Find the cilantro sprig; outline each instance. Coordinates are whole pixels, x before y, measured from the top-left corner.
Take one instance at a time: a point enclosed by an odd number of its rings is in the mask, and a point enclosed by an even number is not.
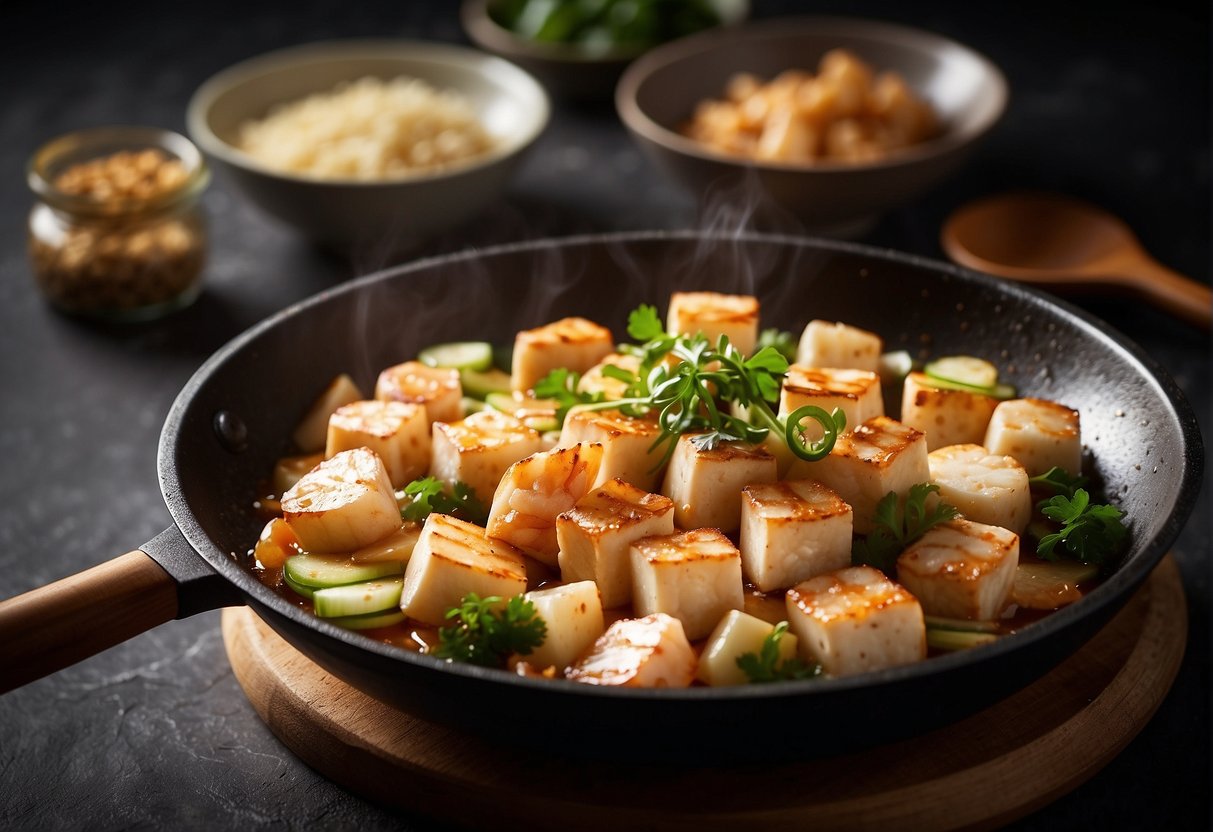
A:
[[[865,538],[856,540],[852,550],[852,562],[856,565],[869,565],[888,573],[894,570],[897,557],[903,550],[933,527],[958,517],[960,513],[956,507],[939,500],[931,510],[926,509],[927,496],[940,490],[938,484],[918,483],[911,487],[903,504],[896,492],[890,492],[878,503],[875,514],[875,528]]]
[[[1046,518],[1059,524],[1058,531],[1042,536],[1038,542],[1037,555],[1046,560],[1055,561],[1067,554],[1083,563],[1101,565],[1120,551],[1127,536],[1127,531],[1121,510],[1109,504],[1092,503],[1090,493],[1083,487],[1088,481],[1086,476],[1069,474],[1065,469],[1054,467],[1044,474],[1032,478],[1028,481],[1034,486],[1047,488],[1055,492],[1053,497],[1038,502],[1036,507]]]
[[[561,426],[572,408],[582,404],[589,404],[604,401],[604,395],[600,392],[586,392],[577,390],[581,374],[566,368],[556,368],[534,385],[534,393],[537,398],[553,400],[557,402],[556,420]]]
[[[746,675],[750,683],[764,683],[787,680],[793,680],[814,678],[821,675],[822,669],[818,663],[808,664],[795,656],[780,662],[779,644],[789,627],[788,621],[781,621],[764,639],[758,653],[748,652],[736,657],[736,664]]]
[[[766,347],[771,347],[781,354],[790,363],[795,361],[798,348],[798,341],[793,333],[775,328],[766,328],[760,334],[756,346],[756,352]]]
[[[430,513],[446,514],[455,516],[466,521],[482,525],[487,521],[488,510],[469,486],[458,480],[448,494],[444,483],[433,476],[411,481],[402,491],[412,500],[400,510],[403,519],[422,523]]]
[[[455,623],[439,630],[439,644],[433,654],[439,658],[485,666],[502,666],[511,654],[527,655],[544,642],[547,634],[546,622],[538,615],[533,603],[520,594],[505,601],[499,596],[489,596],[482,598],[474,592],[464,596],[460,605],[447,611],[445,617]]]
[[[1049,469],[1046,473],[1029,478],[1030,486],[1047,488],[1056,494],[1060,494],[1070,498],[1074,497],[1076,490],[1087,484],[1088,478],[1081,475],[1070,475],[1065,469],[1055,466]],[[1037,505],[1039,509],[1044,501]]]

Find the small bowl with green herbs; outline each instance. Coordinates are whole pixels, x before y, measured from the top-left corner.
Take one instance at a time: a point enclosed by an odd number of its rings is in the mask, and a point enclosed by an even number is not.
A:
[[[749,0],[464,0],[461,11],[462,24],[469,38],[483,49],[505,57],[535,75],[555,98],[583,101],[608,100],[623,70],[631,61],[652,47],[713,27],[741,22],[749,16]]]

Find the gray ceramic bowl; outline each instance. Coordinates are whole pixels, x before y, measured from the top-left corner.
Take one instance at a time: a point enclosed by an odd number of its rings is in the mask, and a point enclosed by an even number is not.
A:
[[[566,101],[609,101],[623,70],[642,53],[645,49],[620,47],[591,53],[578,45],[536,42],[520,37],[496,22],[488,12],[493,0],[464,0],[461,7],[462,25],[469,38],[480,47],[511,60],[536,76],[553,96]],[[710,0],[725,26],[741,22],[749,16],[749,0]]]
[[[758,187],[748,198],[769,197],[813,232],[833,236],[855,236],[867,230],[886,209],[912,199],[956,170],[980,139],[997,123],[1005,108],[1008,87],[1001,72],[983,56],[947,38],[917,29],[873,21],[824,17],[773,20],[696,35],[652,50],[629,67],[616,90],[616,104],[623,122],[645,151],[662,167],[700,195],[713,188],[748,187],[747,180]],[[730,76],[745,71],[768,79],[791,67],[814,72],[823,53],[842,46],[879,70],[893,70],[934,107],[945,128],[938,137],[900,151],[879,162],[863,164],[824,162],[806,165],[757,162],[719,153],[677,132],[701,100],[720,97]]]
[[[401,247],[465,222],[500,197],[521,155],[541,135],[551,112],[545,91],[528,73],[502,59],[461,47],[407,41],[356,40],[325,42],[281,50],[237,64],[206,81],[191,98],[186,119],[190,135],[226,177],[256,205],[318,243],[341,249]],[[240,151],[235,144],[241,123],[265,116],[271,107],[366,76],[388,79],[402,75],[419,78],[438,88],[455,90],[468,100],[498,144],[493,151],[466,164],[437,171],[372,182],[349,179],[322,179],[272,170]]]

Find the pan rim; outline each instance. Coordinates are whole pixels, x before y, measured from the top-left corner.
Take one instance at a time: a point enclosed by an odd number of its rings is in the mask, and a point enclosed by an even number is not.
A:
[[[721,702],[837,694],[858,688],[874,689],[934,676],[1019,653],[1090,616],[1096,616],[1123,599],[1148,576],[1178,536],[1196,503],[1203,464],[1203,448],[1196,416],[1172,377],[1135,342],[1089,313],[1041,291],[922,256],[874,246],[795,235],[754,232],[716,232],[689,229],[664,231],[628,231],[538,239],[436,255],[380,270],[330,288],[288,306],[237,335],[203,363],[178,394],[166,418],[158,446],[158,466],[162,495],[174,521],[193,550],[258,609],[266,608],[305,629],[317,631],[348,646],[390,661],[401,661],[419,671],[453,674],[488,684],[517,684],[548,696],[563,695],[620,701]],[[181,494],[181,476],[174,459],[180,428],[198,390],[235,354],[269,330],[305,310],[373,284],[437,266],[547,249],[667,241],[713,241],[766,244],[856,255],[937,272],[1008,295],[1037,308],[1056,309],[1083,329],[1086,334],[1127,359],[1169,405],[1169,416],[1177,422],[1182,445],[1179,494],[1157,535],[1143,544],[1140,551],[1083,599],[998,642],[902,666],[846,677],[720,688],[652,689],[604,688],[559,680],[530,679],[502,670],[449,662],[382,643],[310,615],[268,589],[211,540]]]

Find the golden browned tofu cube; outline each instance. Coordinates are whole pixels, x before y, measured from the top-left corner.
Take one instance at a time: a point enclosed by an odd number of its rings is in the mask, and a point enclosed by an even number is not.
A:
[[[365,398],[353,380],[346,373],[336,376],[311,406],[293,433],[292,437],[298,447],[307,454],[323,451],[326,440],[329,416],[339,407]]]
[[[1045,473],[1052,467],[1062,468],[1072,475],[1081,473],[1081,458],[1082,454],[1079,413],[1062,404],[1046,400],[1029,398],[1006,401],[999,404],[991,418],[983,444],[993,454],[1006,454],[1017,459],[1031,477]]]
[[[906,377],[903,388],[901,421],[923,432],[927,438],[928,450],[959,444],[980,444],[984,439],[989,421],[998,403],[995,398],[965,391],[940,389],[933,386],[929,377],[922,373],[912,372]]]
[[[873,372],[877,370],[882,349],[882,340],[873,333],[841,323],[833,323],[821,320],[813,320],[806,326],[799,343],[796,363],[807,367],[820,368],[855,369]]]
[[[988,620],[996,619],[1006,605],[1015,578],[1019,552],[1019,536],[1005,528],[958,519],[933,527],[898,557],[897,566],[899,581],[917,597],[926,613],[943,617]]]
[[[671,297],[667,321],[667,330],[672,334],[694,335],[701,333],[708,338],[711,344],[715,345],[720,335],[725,335],[742,354],[751,355],[757,343],[759,323],[759,303],[756,297],[745,295],[732,295],[713,292],[674,292]]]
[[[831,414],[837,408],[846,415],[846,429],[851,429],[867,420],[884,414],[883,402],[879,377],[876,373],[863,370],[820,368],[812,368],[794,363],[789,368],[782,386],[779,415],[784,418],[802,406],[816,406]],[[822,437],[823,429],[816,421],[806,421],[804,425],[806,438],[815,441]]]
[[[470,415],[461,421],[449,423],[437,422],[432,425],[433,475],[449,485],[462,481],[472,488],[479,499],[486,503],[491,500],[503,476],[511,465],[541,450],[541,436],[512,415],[493,410],[487,410]]]
[[[319,553],[342,553],[354,551],[383,538],[399,529],[402,521],[390,479],[380,458],[366,447],[342,452],[323,462],[303,477],[283,495],[281,503],[284,517],[304,551]]]
[[[605,630],[603,607],[598,590],[593,581],[586,580],[528,592],[525,596],[534,606],[537,614],[546,624],[545,642],[524,658],[528,663],[537,668],[555,667],[562,671],[583,655]]]
[[[710,527],[729,532],[739,529],[741,512],[740,490],[747,485],[777,481],[777,460],[766,448],[738,442],[724,442],[709,450],[700,450],[695,441],[696,434],[687,434],[679,438],[667,469],[662,491],[674,501],[676,525],[685,529]]]
[[[730,610],[722,619],[709,637],[700,657],[697,675],[698,679],[711,686],[720,686],[744,684],[749,682],[748,676],[737,664],[737,659],[747,653],[761,654],[763,643],[774,629],[774,625],[739,610]],[[790,632],[785,632],[777,643],[779,663],[795,658],[797,653],[797,637]]]
[[[660,613],[637,619],[624,619],[614,622],[595,643],[584,657],[565,674],[568,679],[585,684],[646,688],[681,688],[690,686],[695,676],[697,659],[678,619]]]
[[[383,370],[377,380],[375,398],[384,401],[395,401],[424,405],[428,421],[453,422],[463,418],[462,387],[458,370],[432,367],[417,361],[409,361]]]
[[[691,531],[641,539],[632,544],[630,550],[633,584],[633,604],[638,614],[666,613],[680,620],[689,639],[696,639],[708,635],[726,612],[732,609],[742,609],[744,604],[740,553],[727,537],[715,529],[696,529]]]
[[[511,386],[516,391],[527,391],[554,369],[565,368],[580,373],[588,370],[614,351],[613,337],[608,329],[584,318],[568,317],[535,329],[521,331],[516,335],[512,363]]]
[[[619,478],[647,491],[655,489],[662,472],[662,449],[652,447],[662,432],[656,421],[626,416],[618,411],[573,411],[568,414],[562,429],[558,447],[568,447],[580,443],[598,443],[603,445],[603,459],[598,481]]]
[[[939,486],[939,499],[959,509],[966,519],[1001,527],[1021,534],[1031,519],[1032,511],[1029,478],[1024,468],[1011,456],[991,454],[981,445],[964,444],[944,447],[930,452],[928,458],[932,482]]]
[[[330,418],[325,453],[326,457],[331,457],[340,452],[360,447],[370,448],[382,459],[394,487],[399,488],[424,475],[429,467],[431,455],[430,429],[424,406],[393,401],[389,402],[371,400],[355,402],[338,408]]]
[[[851,559],[852,529],[852,508],[834,492],[817,482],[800,480],[746,486],[742,492],[742,509],[740,548],[744,575],[763,592],[788,587],[820,574],[849,566]]]

